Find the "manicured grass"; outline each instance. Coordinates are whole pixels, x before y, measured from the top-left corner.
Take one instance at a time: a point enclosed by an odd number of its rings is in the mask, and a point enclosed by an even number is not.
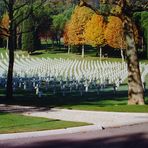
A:
[[[15,94],[15,96],[13,100],[6,101],[5,99],[0,98],[0,103],[6,104],[19,105],[31,106],[42,107],[55,107],[71,109],[83,110],[102,111],[122,112],[139,112],[148,113],[148,90],[146,91],[145,96],[145,101],[147,105],[142,106],[136,105],[131,106],[127,105],[127,99],[128,101],[127,95],[127,91],[125,90],[119,90],[116,95],[111,91],[107,91],[103,92],[99,95],[98,95],[95,93],[87,93],[82,96],[79,96],[81,95],[77,93],[73,94],[67,94],[66,96],[62,96],[62,94],[58,94],[54,95],[52,94],[48,94],[42,98],[39,98],[32,94],[33,95],[29,95],[29,93],[23,93],[19,92],[19,94]]]
[[[0,54],[2,54],[3,54],[4,58],[5,56],[5,54],[7,50],[3,48],[0,48]],[[1,55],[0,55],[0,56],[1,59]]]
[[[81,60],[100,60],[99,57],[96,57],[96,52],[94,51],[88,51],[86,50],[85,54],[85,58],[83,58],[82,59],[81,54],[76,53],[72,53],[68,54],[67,51],[68,50],[62,49],[52,49],[47,51],[45,50],[38,50],[34,52],[31,56],[31,57],[46,58],[58,58],[69,59],[76,60],[74,59]],[[102,58],[102,62],[103,61],[118,62],[116,61],[120,62],[122,61],[121,58]],[[21,56],[21,55],[28,56],[28,53],[25,51],[17,50],[19,51],[14,52],[16,53]],[[3,54],[7,51],[6,50],[1,48],[0,51],[0,53],[4,53]]]
[[[89,125],[89,124],[81,122],[73,122],[65,121],[50,119],[42,118],[30,117],[17,114],[4,113],[0,113],[0,134],[13,133],[24,132],[39,131],[48,130],[59,129],[71,127],[76,127],[80,126]]]
[[[57,47],[55,47],[55,49],[45,50],[38,50],[34,52],[31,56],[31,57],[46,58],[58,58],[69,59],[76,60],[74,59],[81,60],[100,60],[99,57],[96,57],[96,53],[95,49],[94,51],[87,51],[87,47],[85,53],[85,58],[82,58],[80,52],[79,54],[77,53],[72,53],[68,54],[66,49],[62,48],[63,49],[57,49]],[[101,61],[119,62],[123,61],[122,60],[121,58],[116,58],[110,57],[108,58],[102,57]],[[21,56],[21,55],[28,56],[28,53],[26,51],[18,50],[14,52],[18,54]],[[1,53],[5,54],[6,50],[7,49],[0,48],[0,53]],[[148,60],[140,60],[140,62],[145,63],[147,63],[148,65]]]
[[[58,58],[69,59],[76,60],[74,59],[81,60],[100,60],[99,57],[96,57],[96,52],[92,51],[88,51],[90,52],[87,51],[85,54],[85,58],[83,58],[82,59],[81,54],[76,53],[72,53],[68,54],[66,50],[52,50],[48,51],[44,50],[39,50],[35,52],[31,57],[46,58]],[[102,61],[107,61],[105,60],[109,61],[116,62],[118,61],[120,62],[123,61],[119,58],[102,58]]]
[[[110,100],[105,100],[107,101],[103,101],[105,105],[102,105],[102,102],[83,102],[85,103],[78,105],[80,104],[76,105],[65,105],[62,107],[70,109],[82,110],[97,111],[102,111],[117,112],[135,112],[144,113],[148,113],[148,105],[141,106],[137,105],[127,105],[126,102],[123,106],[122,104],[122,100],[120,103],[117,103],[115,100],[114,103]],[[113,104],[111,105],[110,106],[108,102],[112,102]],[[147,99],[148,101],[148,98]]]

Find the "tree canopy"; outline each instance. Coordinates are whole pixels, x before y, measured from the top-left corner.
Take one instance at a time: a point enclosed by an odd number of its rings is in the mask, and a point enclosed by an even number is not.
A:
[[[92,18],[87,22],[84,35],[85,39],[85,43],[88,44],[89,44],[96,47],[96,46],[100,46],[105,45],[104,30],[105,32],[106,24],[104,20],[104,17],[102,15],[94,14],[93,14]]]
[[[108,45],[114,48],[121,49],[126,49],[126,44],[124,36],[123,24],[121,19],[115,16],[109,16],[108,19],[108,23],[105,30],[105,38],[107,42]]]

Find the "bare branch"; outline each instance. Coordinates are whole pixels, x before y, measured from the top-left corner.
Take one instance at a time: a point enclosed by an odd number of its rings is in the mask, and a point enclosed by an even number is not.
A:
[[[27,0],[26,2],[14,8],[14,11],[18,10],[23,7],[27,5],[27,3],[28,5],[30,0]]]
[[[32,11],[31,8],[30,10],[26,16],[25,16],[19,21],[15,24],[15,28],[16,28],[25,20],[31,15]],[[20,16],[21,16],[21,15],[20,14]]]
[[[26,16],[24,16],[21,20],[16,23],[15,27],[17,28],[19,25],[21,23],[25,20],[31,15],[32,11],[35,11],[36,10],[46,2],[48,0],[43,0],[39,3],[41,4],[37,4],[39,5],[37,6],[33,9],[33,7],[32,5],[29,11]],[[17,16],[17,18],[21,16],[23,16],[21,15],[19,16]],[[13,19],[16,20],[16,18]]]
[[[22,17],[22,14],[21,13],[20,14],[18,14],[18,11],[14,14],[14,17],[13,20],[10,21],[15,22],[17,19],[19,19],[20,17]],[[18,14],[18,15],[17,15]]]
[[[0,36],[9,37],[9,35],[4,34],[0,32]]]
[[[8,11],[9,8],[9,2],[8,4],[7,0],[3,0],[4,6]]]
[[[22,31],[17,33],[16,35],[18,35],[27,33],[34,32],[31,30],[27,30],[29,31]]]
[[[7,0],[3,0],[3,1],[5,4],[5,5],[9,6],[9,4]]]
[[[0,26],[0,36],[3,36],[8,37],[9,35],[9,30],[6,28],[2,26]],[[3,33],[4,32],[6,33]]]
[[[148,11],[148,2],[144,3],[140,4],[142,5],[137,5],[132,7],[132,11],[135,12]]]

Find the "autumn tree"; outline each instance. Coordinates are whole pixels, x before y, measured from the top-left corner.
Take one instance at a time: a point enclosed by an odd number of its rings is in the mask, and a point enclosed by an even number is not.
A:
[[[114,16],[109,16],[108,19],[108,23],[106,27],[104,35],[107,43],[108,45],[114,48],[122,50],[121,51],[122,62],[123,60],[124,62],[123,49],[125,50],[126,48],[126,43],[124,37],[124,33],[122,20],[118,17]]]
[[[135,0],[114,0],[113,3],[111,2],[113,8],[114,6],[114,11],[111,11],[110,14],[116,16],[117,16],[121,19],[123,23],[124,37],[126,44],[126,53],[128,69],[128,104],[137,104],[142,105],[145,103],[144,100],[144,95],[143,84],[142,84],[138,58],[136,45],[135,38],[133,19],[133,13],[137,11],[139,11],[148,10],[148,2],[142,3],[143,1],[144,0],[140,1],[139,2],[138,6]],[[105,1],[105,3],[109,3],[110,5],[110,1]],[[101,15],[103,15],[107,16],[108,14],[105,13]]]
[[[145,103],[144,100],[144,93],[143,86],[141,78],[140,70],[139,66],[139,62],[137,54],[137,50],[135,41],[133,25],[133,19],[132,21],[133,13],[136,11],[148,10],[148,4],[144,4],[143,6],[142,2],[140,5],[135,5],[135,3],[131,0],[115,0],[115,6],[113,7],[120,7],[120,10],[122,11],[117,12],[119,13],[114,15],[116,15],[121,18],[121,19],[123,23],[124,35],[127,47],[126,51],[128,70],[128,104],[137,104],[142,105]]]
[[[82,0],[78,6],[77,5],[71,17],[71,19],[69,23],[69,27],[68,31],[69,30],[68,34],[67,34],[69,39],[69,43],[72,45],[81,45],[82,47],[82,57],[84,57],[84,47],[85,41],[84,32],[86,23],[90,20],[92,16],[95,12],[94,10],[90,8],[91,7],[84,2]]]
[[[106,45],[105,44],[104,32],[106,25],[105,20],[104,22],[104,17],[95,13],[92,17],[91,20],[90,19],[86,25],[85,31],[84,34],[86,44],[88,44],[98,48],[99,46],[100,48],[100,58],[101,60],[102,50],[102,46]]]
[[[0,23],[0,29],[1,27],[0,32],[0,36],[4,39],[6,40],[6,45],[5,45],[8,50],[8,38],[9,34],[8,30],[9,24],[9,18],[8,13],[4,13],[2,17],[2,19]]]

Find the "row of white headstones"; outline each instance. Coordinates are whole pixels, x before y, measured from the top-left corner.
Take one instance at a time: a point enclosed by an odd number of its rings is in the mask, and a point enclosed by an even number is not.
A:
[[[28,89],[29,90],[35,89],[37,95],[41,96],[42,94],[41,89],[45,89],[47,92],[49,89],[55,94],[59,89],[64,96],[67,91],[71,92],[74,90],[80,91],[81,96],[84,92],[88,92],[89,90],[96,89],[97,93],[99,93],[101,89],[105,88],[107,86],[112,86],[115,92],[119,86],[124,82],[128,75],[127,66],[126,62],[119,63],[121,62],[109,62],[105,61],[103,62],[91,60],[77,60],[65,59],[37,58],[33,58],[29,56],[20,56],[17,54],[15,55],[14,70],[14,79],[13,86],[15,91],[18,88],[23,88],[24,90]],[[0,63],[0,83],[6,87],[6,78],[8,66],[8,54],[5,55],[1,54]],[[144,85],[145,77],[148,73],[148,65],[144,64],[140,64],[140,68],[142,75],[142,79]]]

